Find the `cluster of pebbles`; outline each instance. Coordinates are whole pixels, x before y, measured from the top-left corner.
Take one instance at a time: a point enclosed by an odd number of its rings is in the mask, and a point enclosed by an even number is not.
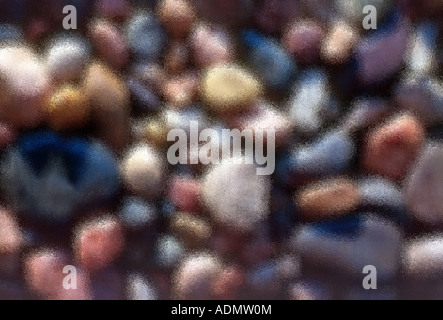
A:
[[[0,230],[0,298],[31,299],[350,299],[442,298],[443,283],[443,132],[442,31],[443,2],[439,0],[327,0],[322,2],[303,0],[99,0],[93,1],[41,0],[0,1],[0,159],[1,187]],[[275,129],[276,169],[271,176],[257,176],[255,164],[239,164],[232,158],[223,158],[220,164],[169,164],[167,133],[176,128],[189,133],[191,121],[198,121],[200,129],[214,129],[221,134],[222,129]],[[63,7],[70,4],[77,8],[78,30],[63,30]],[[368,4],[377,7],[377,30],[363,29],[363,7]],[[365,290],[362,285],[364,267],[370,265],[377,269],[377,290]],[[75,266],[77,290],[64,289],[65,266]],[[189,147],[189,157],[199,153],[199,145]]]

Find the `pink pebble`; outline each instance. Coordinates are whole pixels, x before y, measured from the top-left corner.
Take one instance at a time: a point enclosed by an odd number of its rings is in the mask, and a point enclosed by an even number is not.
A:
[[[170,183],[169,198],[172,202],[180,211],[191,212],[196,212],[200,211],[200,205],[199,201],[200,191],[200,184],[196,181],[188,178],[174,177]]]
[[[89,28],[92,41],[100,57],[114,68],[119,69],[123,68],[127,63],[129,59],[129,52],[122,31],[115,25],[104,20],[100,20],[92,23]]]
[[[88,222],[79,227],[74,240],[74,250],[76,260],[88,271],[93,272],[104,268],[112,263],[118,256],[121,252],[124,246],[124,238],[122,226],[118,220],[112,217],[105,217],[100,219]]]
[[[17,222],[11,214],[6,210],[0,207],[0,255],[5,254],[17,253],[22,245],[24,241],[22,233]]]

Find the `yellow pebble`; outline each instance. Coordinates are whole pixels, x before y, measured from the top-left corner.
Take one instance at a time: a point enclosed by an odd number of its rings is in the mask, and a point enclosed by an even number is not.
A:
[[[82,91],[72,86],[68,85],[60,88],[50,97],[46,107],[47,119],[50,127],[56,130],[66,130],[80,127],[86,124],[87,121],[90,114],[90,107],[85,96]]]

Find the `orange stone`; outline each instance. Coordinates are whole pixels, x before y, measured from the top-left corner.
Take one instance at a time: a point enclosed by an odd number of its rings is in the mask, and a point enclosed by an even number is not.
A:
[[[385,124],[373,130],[368,134],[365,147],[363,152],[362,165],[367,172],[380,175],[395,180],[399,180],[404,178],[414,161],[425,140],[425,130],[422,124],[413,116],[406,114],[397,116]]]
[[[295,196],[296,205],[297,203],[303,216],[310,220],[319,220],[344,214],[354,209],[359,205],[361,197],[358,187],[352,180],[345,178],[337,178],[321,182],[307,187]]]

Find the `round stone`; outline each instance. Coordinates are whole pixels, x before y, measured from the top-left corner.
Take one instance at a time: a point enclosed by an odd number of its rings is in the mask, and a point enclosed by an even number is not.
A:
[[[201,188],[200,183],[195,180],[189,178],[183,177],[176,177],[171,180],[168,195],[168,197],[175,206],[180,210],[187,212],[196,212],[200,211],[200,204],[199,199],[201,192]]]
[[[343,21],[336,21],[333,26],[331,30],[326,36],[324,41],[322,45],[321,52],[322,57],[327,63],[336,64],[340,64],[344,63],[350,59],[353,49],[356,44],[358,40],[358,34],[354,28]]]
[[[93,44],[97,52],[99,57],[108,63],[115,69],[121,69],[126,65],[129,59],[129,51],[123,34],[119,27],[105,20],[96,20],[89,25],[89,33]]]
[[[87,222],[79,226],[76,232],[73,242],[73,247],[76,259],[87,271],[92,272],[105,268],[113,262],[120,254],[124,246],[124,240],[123,229],[119,221],[113,217],[109,216]]]
[[[89,119],[90,113],[90,106],[83,92],[78,88],[68,85],[60,88],[53,93],[46,106],[47,121],[49,122],[50,127],[56,130],[65,130],[78,128],[86,124]]]
[[[71,81],[76,79],[81,76],[83,69],[90,58],[90,46],[84,39],[66,35],[62,35],[53,39],[47,50],[46,57],[46,65],[51,75],[55,81]]]
[[[194,300],[203,299],[208,299],[210,296],[212,284],[217,275],[223,270],[222,264],[217,257],[208,253],[195,253],[195,254],[188,256],[180,265],[174,276],[174,296],[178,299],[190,299]]]
[[[288,30],[282,40],[285,47],[295,58],[297,62],[304,64],[309,64],[314,63],[319,60],[321,44],[324,37],[324,32],[322,26],[315,21],[311,20],[303,21],[296,22],[289,26]]]
[[[443,223],[443,203],[441,200],[443,196],[443,144],[439,143],[432,143],[427,146],[417,161],[411,175],[408,179],[406,185],[406,195],[408,206],[418,220],[430,224]]]
[[[153,286],[146,278],[139,274],[132,274],[129,276],[127,290],[127,295],[130,300],[157,300],[157,294],[155,289]]]
[[[177,37],[181,37],[185,36],[189,33],[196,18],[196,15],[194,9],[190,3],[186,0],[161,0],[158,5],[157,11],[161,21],[166,29],[172,36]]]
[[[374,129],[368,133],[362,159],[362,165],[367,172],[381,175],[394,180],[399,180],[405,177],[412,165],[425,140],[425,130],[421,122],[411,115],[406,114],[397,116],[387,122],[379,127]]]
[[[347,213],[356,208],[359,204],[361,199],[361,195],[357,185],[352,180],[344,178],[338,178],[320,182],[316,184],[308,186],[296,195],[295,201],[299,208],[301,213],[309,220],[320,220]]]
[[[170,227],[174,234],[178,236],[182,241],[191,247],[197,247],[206,244],[210,237],[212,232],[211,226],[204,220],[198,217],[191,214],[185,213],[178,213],[172,218],[171,222]]]
[[[146,226],[153,222],[156,218],[157,213],[155,208],[152,204],[148,203],[141,199],[136,197],[129,197],[125,199],[125,200],[120,211],[120,216],[123,223],[127,226],[131,228],[141,228]]]
[[[236,65],[229,64],[212,67],[208,69],[203,77],[201,88],[201,94],[203,99],[212,110],[216,112],[231,112],[249,108],[252,103],[256,101],[261,93],[262,87],[256,78],[246,70]]]
[[[156,150],[145,144],[141,144],[132,148],[131,149],[124,158],[121,166],[121,170],[124,183],[133,193],[143,196],[156,197],[162,193],[164,181],[163,180],[166,168],[164,161]]]
[[[257,175],[256,166],[245,164],[245,159],[233,158],[223,159],[221,164],[215,166],[208,172],[204,178],[202,187],[203,191],[203,200],[215,220],[232,227],[242,230],[252,230],[256,224],[266,218],[269,212],[270,182],[268,177]]]

